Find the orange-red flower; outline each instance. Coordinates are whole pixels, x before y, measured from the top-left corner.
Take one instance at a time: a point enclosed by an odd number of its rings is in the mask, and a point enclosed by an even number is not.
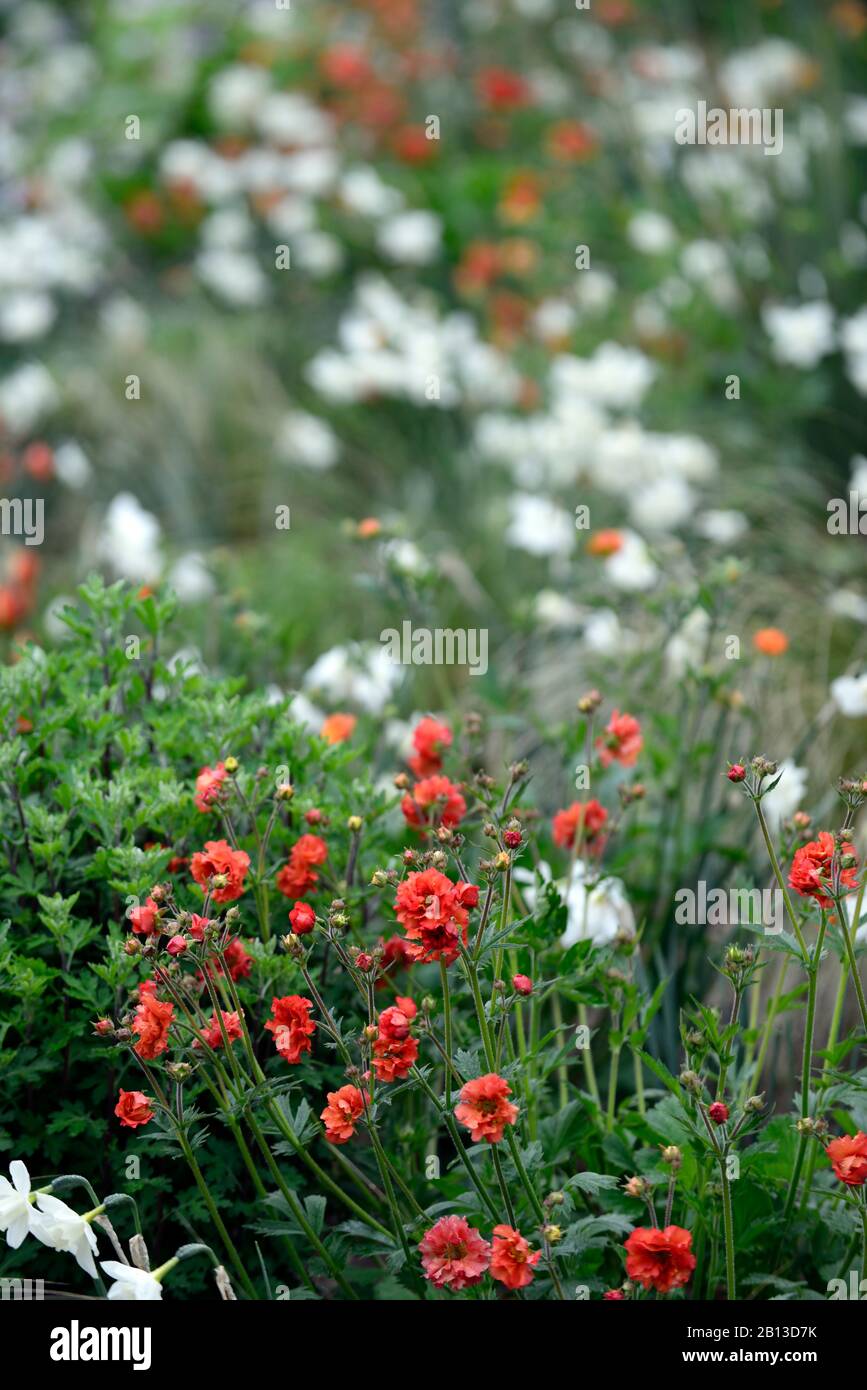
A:
[[[127,1091],[120,1089],[118,1102],[113,1112],[118,1118],[123,1126],[133,1128],[146,1124],[153,1118],[152,1100],[140,1091]]]
[[[357,1087],[348,1084],[333,1092],[327,1093],[327,1104],[320,1116],[326,1126],[326,1138],[337,1146],[345,1143],[354,1136],[356,1123],[364,1112],[364,1100],[361,1092]]]
[[[635,1228],[625,1243],[627,1254],[626,1271],[629,1278],[639,1283],[646,1289],[652,1288],[665,1294],[687,1284],[696,1264],[696,1258],[691,1252],[691,1232],[671,1224],[663,1230],[656,1228]]]
[[[197,809],[203,812],[209,812],[218,796],[225,780],[228,775],[224,763],[220,760],[215,768],[203,767],[197,776],[194,803]]]
[[[492,66],[481,70],[477,73],[475,83],[480,102],[491,110],[504,111],[518,109],[527,105],[531,98],[531,87],[520,74],[506,68]]]
[[[243,1037],[243,1032],[240,1015],[234,1011],[221,1011],[222,1029],[215,1010],[212,1014],[208,1025],[194,1042],[194,1047],[200,1047],[204,1041],[210,1049],[216,1050],[224,1046],[224,1031],[230,1046]]]
[[[485,1141],[494,1143],[502,1141],[505,1126],[514,1124],[518,1115],[518,1107],[507,1099],[512,1093],[507,1081],[494,1072],[465,1083],[460,1093],[461,1102],[455,1109],[456,1119],[470,1130],[473,1142]]]
[[[273,1034],[276,1049],[290,1065],[300,1062],[302,1054],[312,1052],[311,1038],[316,1030],[316,1024],[308,1017],[314,1006],[310,1000],[298,995],[272,998],[272,1018],[265,1023],[265,1028]]]
[[[789,877],[789,885],[802,896],[812,897],[821,908],[828,908],[833,905],[827,891],[830,885],[835,844],[834,837],[830,831],[820,831],[818,840],[810,842],[796,851]],[[856,888],[856,868],[851,866],[840,871],[841,886],[848,890]]]
[[[588,553],[595,556],[608,557],[620,551],[624,543],[623,536],[619,530],[613,529],[602,529],[592,534],[588,540],[586,548]]]
[[[402,800],[401,809],[408,824],[416,828],[422,828],[430,824],[441,824],[449,828],[459,825],[467,811],[467,804],[459,789],[446,776],[434,775],[415,783],[411,794],[407,794]]]
[[[174,1011],[172,1002],[162,1002],[157,999],[152,989],[146,991],[143,984],[139,990],[139,1003],[136,1009],[136,1015],[132,1025],[132,1031],[138,1035],[139,1041],[134,1045],[134,1050],[143,1060],[152,1060],[168,1048],[168,1034]]]
[[[386,1082],[403,1078],[417,1059],[419,1045],[417,1040],[410,1035],[410,1025],[417,1012],[415,1002],[408,998],[398,998],[395,1004],[384,1010],[378,1017],[378,1034],[373,1047],[372,1065],[378,1080]]]
[[[531,1283],[534,1277],[533,1270],[541,1258],[541,1251],[532,1252],[528,1242],[519,1232],[504,1223],[493,1228],[493,1246],[490,1267],[490,1272],[493,1278],[513,1290],[525,1287]]]
[[[325,720],[320,731],[321,736],[330,744],[336,744],[348,740],[351,736],[357,724],[357,718],[354,714],[338,712],[328,716]]]
[[[602,766],[607,767],[615,760],[624,766],[633,766],[643,745],[640,722],[631,715],[614,710],[602,736],[598,739],[596,744]]]
[[[773,627],[768,627],[756,631],[752,638],[754,648],[760,653],[771,656],[778,656],[785,653],[789,645],[789,640],[786,634],[780,629]]]
[[[147,936],[159,930],[158,914],[159,906],[152,897],[148,897],[144,906],[139,906],[130,910],[129,919],[134,933]]]
[[[564,120],[555,123],[547,132],[545,142],[548,153],[554,158],[563,162],[582,161],[592,156],[598,148],[598,138],[593,130],[584,123],[573,120]]]
[[[412,744],[415,751],[408,761],[412,772],[419,778],[427,778],[440,771],[442,764],[441,751],[451,746],[453,736],[450,727],[427,715],[419,721],[412,734]]]
[[[244,880],[250,864],[250,856],[243,851],[235,850],[224,840],[205,842],[204,850],[193,854],[190,866],[193,880],[206,890],[211,889],[214,902],[221,903],[230,902],[240,898],[245,890]],[[212,885],[212,880],[219,877],[226,880],[219,886]]]
[[[468,907],[474,907],[478,901],[478,888],[460,881],[456,884],[436,869],[430,868],[420,872],[412,873],[398,886],[395,904],[396,914],[406,932],[409,944],[407,948],[416,959],[424,962],[443,959],[448,965],[457,957],[460,942],[467,941]]]
[[[313,866],[324,862],[328,854],[328,846],[319,836],[304,833],[291,850],[287,864],[278,873],[276,883],[279,891],[288,897],[302,898],[315,887],[320,879]]]
[[[452,1215],[440,1218],[425,1234],[419,1245],[425,1277],[438,1288],[449,1288],[457,1292],[479,1283],[490,1266],[491,1247],[476,1228],[471,1227],[465,1217]]]
[[[554,814],[552,825],[552,831],[555,844],[563,848],[572,848],[575,842],[576,832],[583,825],[583,842],[588,849],[593,850],[601,847],[602,842],[601,833],[608,820],[608,811],[595,799],[590,799],[585,803],[573,802],[571,806]]]
[[[838,1179],[849,1186],[862,1186],[867,1180],[867,1135],[860,1131],[853,1136],[845,1135],[831,1141],[827,1144],[825,1152],[832,1164],[833,1170]]]

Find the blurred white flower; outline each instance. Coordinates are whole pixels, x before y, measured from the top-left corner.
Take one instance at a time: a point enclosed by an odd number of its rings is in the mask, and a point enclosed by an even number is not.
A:
[[[270,76],[266,68],[250,64],[233,64],[218,71],[209,84],[208,93],[208,105],[211,113],[218,125],[231,130],[248,127],[252,122],[259,107],[270,89]]]
[[[619,550],[605,559],[603,566],[605,578],[616,587],[628,592],[645,591],[653,587],[659,576],[659,569],[652,560],[644,540],[635,532],[624,527],[620,532],[622,544]]]
[[[106,512],[96,546],[98,555],[118,574],[133,581],[150,584],[159,577],[162,567],[160,552],[160,527],[156,516],[145,510],[131,493],[123,492],[115,496]]]
[[[562,508],[545,498],[525,493],[515,493],[508,500],[509,522],[504,535],[507,544],[537,556],[561,556],[571,554],[575,545],[574,518]]]
[[[131,347],[141,346],[146,340],[149,327],[149,318],[142,306],[126,295],[115,295],[105,303],[100,312],[100,324],[109,340]]]
[[[396,214],[382,224],[377,235],[377,246],[383,255],[400,264],[421,266],[428,264],[437,258],[441,247],[442,222],[438,216],[425,210],[412,210]]]
[[[162,1299],[162,1285],[152,1274],[131,1265],[122,1264],[118,1261],[101,1261],[100,1266],[104,1273],[114,1281],[109,1288],[107,1294],[108,1300],[139,1301],[154,1301]]]
[[[758,107],[773,104],[774,99],[797,90],[809,74],[812,61],[811,55],[798,48],[788,40],[778,37],[769,37],[749,48],[733,51],[719,65],[719,77],[722,88],[735,106]]]
[[[250,308],[260,306],[267,298],[268,282],[256,259],[250,254],[227,248],[214,248],[201,251],[196,260],[196,270],[204,284],[227,304],[241,308]]]
[[[790,818],[795,812],[801,808],[808,781],[808,770],[798,766],[788,757],[779,764],[776,776],[781,778],[777,786],[762,799],[762,808],[769,825],[774,831],[778,830],[783,821]]]
[[[321,472],[332,468],[338,461],[340,449],[337,437],[327,422],[306,411],[296,410],[284,416],[278,426],[275,448],[279,456],[287,463],[299,465],[312,471]]]
[[[0,414],[7,429],[17,438],[28,434],[59,404],[59,394],[52,378],[46,369],[39,363],[28,363],[17,368],[0,383]]]
[[[778,362],[803,368],[814,368],[821,358],[834,350],[835,342],[832,307],[826,302],[821,300],[794,306],[766,305],[762,307],[762,322],[771,341],[771,353]]]
[[[550,298],[542,301],[535,310],[531,319],[531,325],[534,333],[541,341],[555,343],[570,336],[577,320],[577,314],[573,305],[563,298]]]
[[[278,146],[313,146],[330,143],[333,139],[335,131],[333,119],[300,93],[271,93],[259,106],[256,116],[256,124],[261,134]]]
[[[842,347],[846,356],[846,367],[850,378],[860,394],[867,395],[867,305],[856,314],[843,322],[840,335]]]
[[[696,530],[698,534],[718,545],[729,545],[740,539],[749,529],[749,522],[744,514],[736,510],[710,509],[696,517]]]
[[[44,336],[54,323],[57,311],[54,303],[49,295],[32,291],[21,291],[7,295],[0,300],[0,338],[7,342],[20,343]]]
[[[316,706],[301,692],[295,692],[291,697],[289,709],[289,719],[311,733],[318,734],[325,720],[325,714]]]
[[[98,1250],[96,1238],[89,1222],[58,1198],[46,1193],[39,1193],[36,1198],[39,1212],[32,1229],[35,1236],[42,1242],[56,1251],[72,1253],[80,1267],[94,1278],[97,1274],[94,1256]]]
[[[341,178],[338,188],[340,201],[349,210],[362,216],[374,219],[396,214],[403,206],[403,196],[398,190],[387,185],[372,165],[360,165],[347,170]]]
[[[294,263],[313,277],[332,275],[342,267],[344,259],[344,252],[340,241],[329,233],[318,231],[306,231],[296,236],[293,241]]]
[[[661,477],[645,486],[639,486],[631,495],[629,501],[630,515],[635,524],[652,531],[669,531],[681,525],[693,515],[695,505],[693,492],[684,480],[676,476]]]
[[[867,671],[857,676],[844,675],[831,682],[830,690],[837,707],[844,716],[852,718],[867,716]]]
[[[0,1177],[0,1231],[5,1232],[8,1246],[16,1250],[22,1243],[29,1232],[33,1232],[39,1217],[35,1205],[30,1201],[31,1185],[28,1169],[21,1160],[13,1160],[9,1167],[11,1182],[5,1177]]]
[[[391,661],[385,646],[356,643],[336,646],[319,656],[302,679],[304,690],[323,697],[333,705],[354,704],[370,714],[380,714],[403,677],[402,669]]]
[[[847,618],[867,624],[867,598],[850,589],[835,588],[830,595],[827,602],[828,609],[836,616]]]
[[[410,577],[420,577],[430,574],[431,567],[426,557],[416,544],[406,539],[395,538],[385,542],[380,548],[380,554],[385,564],[395,572]]]
[[[635,918],[622,881],[614,877],[604,877],[594,884],[590,881],[584,863],[579,860],[575,864],[566,896],[568,913],[566,929],[559,941],[564,948],[584,939],[590,939],[597,945],[603,945],[613,940],[621,930],[635,931]]]
[[[199,602],[211,596],[216,591],[213,577],[207,568],[201,555],[196,552],[190,552],[176,561],[169,572],[168,580],[182,604]]]
[[[644,210],[632,216],[627,227],[627,237],[631,245],[641,253],[651,255],[663,254],[672,248],[676,242],[676,231],[670,220],[660,213],[650,210]]]
[[[580,610],[566,596],[554,590],[544,589],[536,595],[533,606],[534,619],[543,627],[553,629],[574,629],[581,625]]]
[[[708,655],[707,644],[710,627],[710,618],[708,613],[703,607],[696,607],[687,616],[679,628],[671,637],[665,647],[665,661],[667,670],[676,679],[682,679],[687,672],[694,671],[703,665]]]
[[[54,453],[55,472],[59,481],[70,488],[77,489],[86,485],[92,477],[92,468],[87,456],[75,440],[67,440],[58,445]]]
[[[639,405],[656,374],[656,367],[641,351],[609,341],[601,344],[590,358],[561,355],[554,359],[551,370],[552,384],[555,390],[571,391],[595,403],[616,408],[635,407]]]
[[[583,631],[583,642],[589,650],[604,655],[621,652],[631,644],[622,630],[618,616],[612,608],[597,609],[586,622]]]

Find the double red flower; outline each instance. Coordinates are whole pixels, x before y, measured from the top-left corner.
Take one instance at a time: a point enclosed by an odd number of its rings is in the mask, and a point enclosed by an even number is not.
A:
[[[211,891],[214,901],[218,903],[232,902],[241,897],[246,888],[244,882],[250,863],[249,855],[243,851],[235,850],[224,840],[205,842],[204,851],[194,853],[191,860],[191,871],[193,879],[206,891]],[[226,879],[220,886],[213,886],[212,880],[218,877]]]
[[[683,1286],[687,1283],[696,1265],[696,1258],[691,1252],[691,1232],[671,1224],[663,1230],[656,1228],[635,1228],[625,1243],[627,1253],[626,1268],[627,1276],[647,1289],[652,1288],[665,1294]]]
[[[401,809],[408,825],[420,829],[432,824],[453,828],[460,824],[467,811],[467,804],[459,788],[443,775],[433,775],[415,783],[411,792],[402,798]]]
[[[452,732],[448,726],[426,715],[413,730],[412,741],[414,752],[408,761],[410,769],[420,779],[427,778],[440,771],[442,766],[441,752],[452,745]]]
[[[276,883],[279,891],[288,897],[302,898],[315,887],[320,878],[313,867],[324,863],[328,854],[328,847],[320,837],[312,834],[304,834],[291,849],[287,864],[278,873]]]
[[[832,906],[832,900],[828,894],[832,872],[832,865],[835,849],[835,841],[832,832],[820,831],[818,840],[810,842],[796,851],[789,878],[789,885],[802,896],[812,897],[820,907],[826,909]],[[840,871],[840,885],[848,891],[857,887],[856,878],[857,870],[853,865]]]
[[[460,1093],[461,1102],[455,1109],[455,1117],[470,1131],[473,1142],[486,1141],[492,1143],[500,1142],[503,1138],[505,1127],[514,1124],[518,1115],[518,1107],[507,1099],[512,1093],[507,1081],[494,1072],[465,1083]]]
[[[410,1035],[410,1025],[417,1012],[416,1004],[409,998],[398,998],[395,1004],[384,1010],[378,1017],[378,1034],[373,1046],[372,1065],[378,1080],[388,1082],[403,1078],[417,1059],[419,1047],[418,1041]]]
[[[456,883],[435,868],[409,874],[397,888],[395,911],[408,939],[408,949],[416,959],[426,962],[443,959],[448,965],[457,957],[459,943],[467,944],[468,909],[478,904],[478,887],[460,881]]]
[[[364,1100],[361,1092],[357,1087],[347,1084],[335,1091],[327,1094],[327,1104],[320,1116],[326,1126],[326,1139],[337,1145],[342,1145],[354,1136],[356,1124],[364,1112]]]
[[[265,1024],[265,1028],[272,1033],[276,1049],[285,1060],[293,1065],[299,1063],[303,1054],[312,1052],[311,1039],[316,1030],[316,1024],[308,1017],[314,1006],[310,1000],[298,995],[273,998],[271,1007],[272,1017]]]

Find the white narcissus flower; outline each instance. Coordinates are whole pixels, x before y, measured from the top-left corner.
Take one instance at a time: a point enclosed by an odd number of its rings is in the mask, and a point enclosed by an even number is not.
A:
[[[107,1293],[108,1300],[139,1301],[154,1301],[162,1299],[162,1286],[152,1273],[115,1261],[103,1261],[100,1266],[104,1273],[113,1281]]]
[[[31,1189],[29,1171],[21,1160],[12,1160],[9,1170],[12,1181],[0,1176],[0,1231],[4,1231],[10,1248],[17,1249],[22,1243],[28,1233],[34,1230],[39,1215],[30,1199]]]
[[[38,1211],[32,1230],[39,1240],[54,1250],[72,1253],[80,1267],[95,1279],[97,1274],[94,1256],[98,1249],[96,1238],[89,1222],[58,1198],[46,1193],[37,1194]]]
[[[830,689],[832,697],[841,713],[846,717],[857,718],[867,715],[867,671],[857,676],[842,676],[832,681]]]

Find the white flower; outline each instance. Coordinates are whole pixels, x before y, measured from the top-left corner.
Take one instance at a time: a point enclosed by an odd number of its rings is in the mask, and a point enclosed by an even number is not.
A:
[[[234,64],[220,70],[211,81],[208,90],[208,106],[217,123],[225,128],[234,129],[247,126],[252,122],[257,110],[270,88],[270,77],[266,69],[250,64]]]
[[[765,305],[762,309],[762,318],[765,329],[771,339],[771,353],[778,362],[802,368],[814,368],[822,357],[833,351],[835,343],[832,308],[827,302],[819,300],[795,306]]]
[[[259,265],[252,255],[232,249],[218,247],[202,251],[196,258],[196,270],[205,285],[231,306],[243,308],[255,307],[263,303],[267,294],[268,283]]]
[[[116,1261],[102,1261],[100,1267],[109,1278],[115,1281],[110,1287],[107,1294],[108,1300],[141,1301],[154,1301],[162,1299],[162,1285],[151,1273]]]
[[[651,210],[645,210],[634,215],[627,226],[627,237],[633,247],[641,253],[651,255],[662,254],[671,249],[676,239],[675,228],[668,218],[661,214]]]
[[[638,525],[652,531],[667,531],[681,525],[691,517],[694,511],[694,499],[692,491],[683,479],[675,476],[660,478],[643,487],[639,487],[630,498],[630,517]]]
[[[381,713],[403,675],[402,669],[391,661],[387,649],[379,645],[348,644],[333,647],[318,658],[302,679],[304,690],[323,696],[335,705],[351,703],[374,715]]]
[[[566,596],[552,589],[544,589],[537,594],[533,606],[534,618],[545,628],[569,629],[578,627],[581,621],[579,610]]]
[[[124,492],[117,495],[110,504],[104,519],[102,533],[97,543],[98,554],[119,574],[133,581],[149,583],[158,578],[162,567],[159,551],[160,527],[156,517],[144,509],[132,494]]]
[[[333,139],[334,125],[332,118],[302,95],[294,93],[271,93],[260,106],[256,117],[258,128],[265,138],[279,146],[312,146],[330,143]]]
[[[806,769],[798,766],[788,758],[779,764],[777,776],[783,775],[777,786],[762,799],[762,807],[769,824],[774,831],[778,830],[782,822],[792,816],[801,807],[808,780],[808,773]]]
[[[569,555],[575,546],[574,519],[570,514],[547,499],[525,493],[516,493],[508,501],[510,518],[505,535],[506,542],[512,546],[538,556]]]
[[[435,214],[424,210],[413,210],[397,214],[381,225],[377,238],[378,249],[388,258],[400,264],[413,265],[425,265],[435,260],[440,251],[442,226],[441,221]]]
[[[416,544],[409,540],[395,538],[384,543],[380,548],[381,557],[384,563],[396,573],[409,577],[422,577],[430,574],[431,568],[429,561]]]
[[[867,624],[867,599],[852,589],[838,589],[833,590],[827,602],[827,606],[830,612],[837,616],[851,619],[861,623]]]
[[[584,625],[583,640],[589,650],[603,655],[623,651],[627,644],[616,612],[608,607],[595,611]]]
[[[297,464],[316,472],[326,471],[335,465],[339,456],[339,441],[329,425],[317,416],[297,409],[283,417],[278,427],[276,451],[288,463]]]
[[[701,514],[696,521],[696,531],[706,539],[720,545],[729,545],[741,538],[750,527],[745,514],[735,510],[711,509]]]
[[[339,183],[339,197],[343,205],[351,211],[372,219],[393,215],[399,211],[404,203],[400,192],[384,183],[373,166],[360,165],[346,171]]]
[[[606,578],[616,587],[628,592],[647,591],[656,583],[659,573],[658,568],[651,559],[646,544],[637,533],[629,529],[621,529],[620,534],[623,542],[619,550],[605,559],[603,567]]]
[[[591,357],[586,359],[563,355],[554,359],[551,370],[552,389],[587,397],[591,402],[616,408],[637,407],[656,374],[656,367],[641,351],[608,341],[600,345]]]
[[[12,1181],[0,1176],[0,1231],[5,1231],[7,1242],[10,1248],[17,1249],[22,1243],[28,1233],[35,1230],[38,1214],[35,1207],[29,1199],[31,1188],[29,1172],[21,1160],[12,1160],[9,1169]]]
[[[668,642],[665,649],[665,658],[666,666],[670,674],[677,679],[681,679],[687,672],[697,670],[707,658],[707,641],[710,624],[709,614],[703,607],[696,607],[690,613]]]
[[[289,716],[292,722],[296,723],[309,732],[318,734],[325,720],[325,714],[317,707],[301,692],[296,692],[291,698],[289,710]]]
[[[89,1222],[59,1199],[49,1194],[41,1193],[37,1196],[39,1212],[32,1231],[40,1241],[57,1251],[72,1253],[80,1267],[87,1273],[96,1278],[94,1255],[98,1250],[96,1238]]]
[[[171,569],[168,578],[181,603],[192,603],[201,601],[211,596],[215,590],[215,584],[212,576],[206,567],[202,556],[196,552],[191,552],[178,560]]]
[[[536,336],[544,342],[556,342],[569,337],[574,327],[577,316],[575,308],[566,299],[550,298],[541,301],[532,315],[531,326]]]
[[[57,311],[53,300],[47,294],[28,291],[21,291],[10,295],[0,302],[0,338],[7,342],[19,343],[44,336],[54,323]]]
[[[832,681],[830,689],[833,698],[838,708],[844,716],[852,718],[867,716],[867,671],[857,676],[842,676]]]
[[[6,427],[14,436],[19,437],[29,433],[59,402],[59,394],[52,378],[44,367],[37,363],[29,363],[19,367],[0,383],[0,414]]]
[[[588,938],[599,946],[612,941],[621,930],[635,930],[635,919],[621,879],[607,876],[588,886],[585,866],[582,861],[576,861],[566,898],[568,912],[567,927],[560,940],[562,947],[568,947],[580,940]]]
[[[64,485],[76,489],[83,487],[91,479],[92,471],[88,458],[77,442],[73,440],[66,440],[58,446],[54,454],[54,464],[57,477]]]

